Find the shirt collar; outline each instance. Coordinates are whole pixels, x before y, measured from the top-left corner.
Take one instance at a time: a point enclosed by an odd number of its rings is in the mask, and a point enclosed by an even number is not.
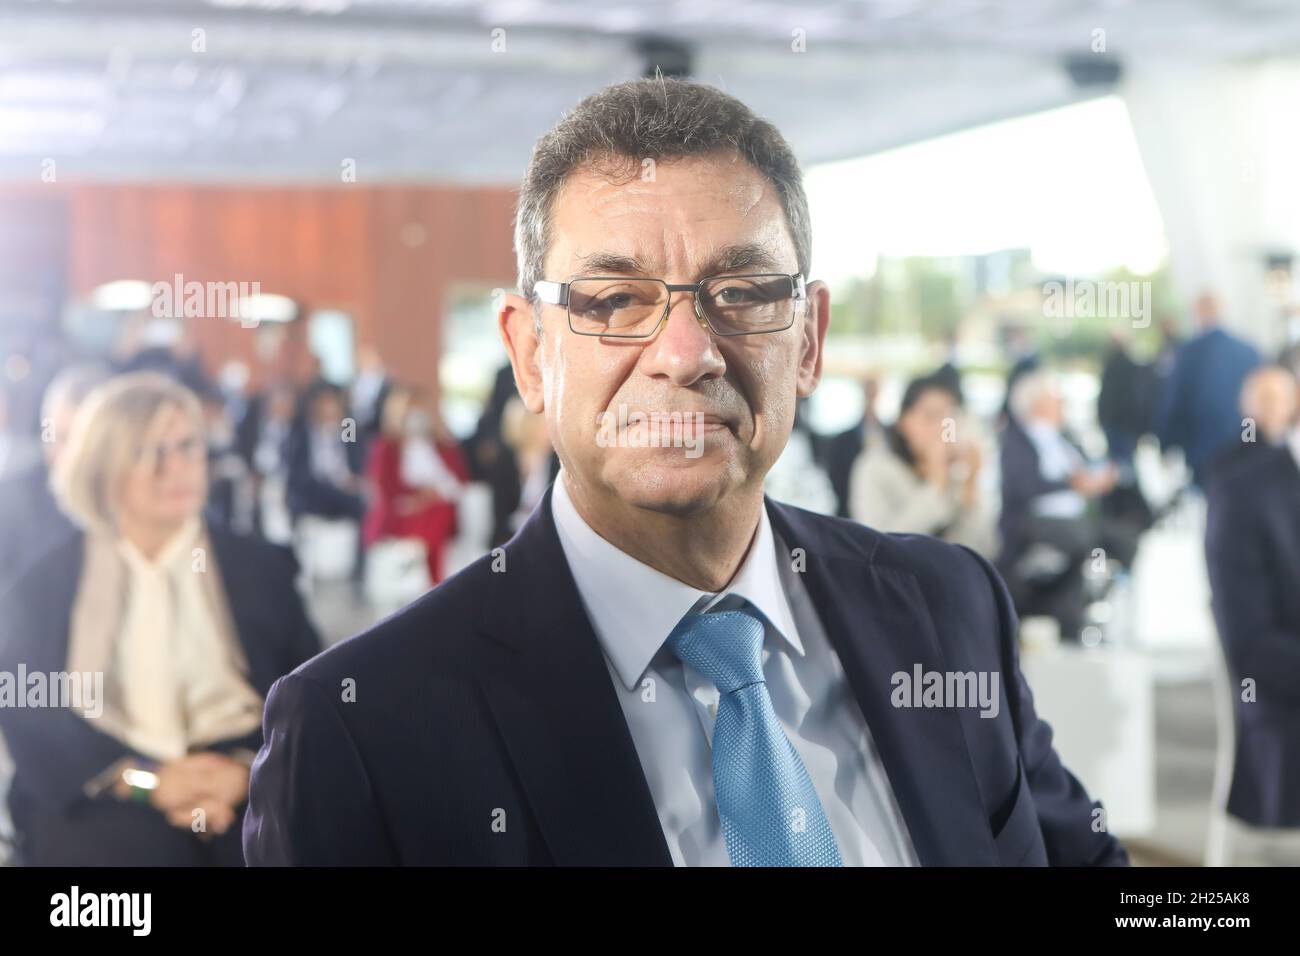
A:
[[[1287,446],[1298,468],[1300,468],[1300,425],[1292,428],[1287,432],[1286,439]]]
[[[552,512],[561,544],[600,644],[627,690],[634,690],[648,666],[680,619],[696,607],[710,607],[732,594],[745,598],[759,610],[774,630],[802,657],[804,650],[797,633],[777,565],[776,543],[765,506],[761,511],[758,530],[750,550],[730,584],[717,594],[696,589],[636,560],[600,536],[580,516],[567,491],[565,471],[561,470],[552,490]]]

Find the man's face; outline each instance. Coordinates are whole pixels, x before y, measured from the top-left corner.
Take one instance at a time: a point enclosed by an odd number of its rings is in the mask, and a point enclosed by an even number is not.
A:
[[[660,512],[690,514],[705,510],[739,489],[756,489],[785,446],[792,427],[796,397],[811,394],[821,375],[821,348],[830,311],[824,285],[812,283],[807,303],[798,303],[794,325],[785,331],[730,337],[716,336],[698,320],[691,293],[673,292],[669,316],[651,339],[622,340],[572,334],[563,306],[541,305],[544,334],[539,344],[532,335],[531,307],[513,295],[501,315],[524,402],[534,412],[544,412],[554,448],[573,479],[598,498],[607,492],[627,504]],[[552,239],[544,278],[561,281],[584,275],[633,275],[689,284],[715,274],[796,273],[796,253],[777,194],[763,176],[743,160],[722,156],[659,162],[652,181],[614,182],[592,170],[573,173],[554,202]],[[636,428],[621,425],[638,412],[661,424],[658,441],[634,448]],[[705,415],[703,428],[696,429],[697,413]]]

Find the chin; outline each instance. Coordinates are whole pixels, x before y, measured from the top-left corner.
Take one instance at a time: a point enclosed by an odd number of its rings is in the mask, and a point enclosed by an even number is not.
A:
[[[698,458],[687,458],[681,449],[644,449],[632,454],[625,454],[605,466],[606,482],[625,503],[652,511],[687,516],[708,510],[743,482],[744,475],[738,462],[731,456],[711,450]]]

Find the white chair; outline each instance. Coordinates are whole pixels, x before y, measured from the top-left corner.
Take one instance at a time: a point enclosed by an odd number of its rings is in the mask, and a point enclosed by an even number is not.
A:
[[[1055,747],[1062,760],[1093,797],[1105,804],[1107,830],[1121,838],[1145,837],[1154,830],[1156,818],[1155,684],[1152,664],[1143,653],[1112,645],[1090,648],[1064,644],[1054,647],[1034,635],[1021,656],[1021,669],[1033,693],[1036,712],[1053,727]]]
[[[327,519],[310,515],[300,517],[295,533],[295,549],[303,574],[311,582],[347,580],[351,575],[356,565],[359,528],[357,523],[350,519]]]
[[[376,612],[385,617],[424,594],[432,585],[428,567],[427,547],[422,540],[415,538],[390,538],[374,542],[367,554],[365,573],[365,591],[367,600]]]
[[[444,573],[449,577],[487,552],[493,524],[493,505],[491,489],[485,482],[472,482],[465,485],[458,503],[458,533],[447,549],[444,561]]]

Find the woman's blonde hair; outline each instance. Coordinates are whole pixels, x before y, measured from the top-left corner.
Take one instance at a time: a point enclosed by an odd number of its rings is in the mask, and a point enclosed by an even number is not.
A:
[[[50,486],[64,513],[83,528],[112,532],[116,525],[117,498],[129,469],[138,461],[151,435],[157,430],[164,415],[171,410],[188,413],[201,428],[203,411],[195,394],[165,374],[141,372],[114,378],[93,390],[80,405],[73,420],[67,445],[56,461]]]

